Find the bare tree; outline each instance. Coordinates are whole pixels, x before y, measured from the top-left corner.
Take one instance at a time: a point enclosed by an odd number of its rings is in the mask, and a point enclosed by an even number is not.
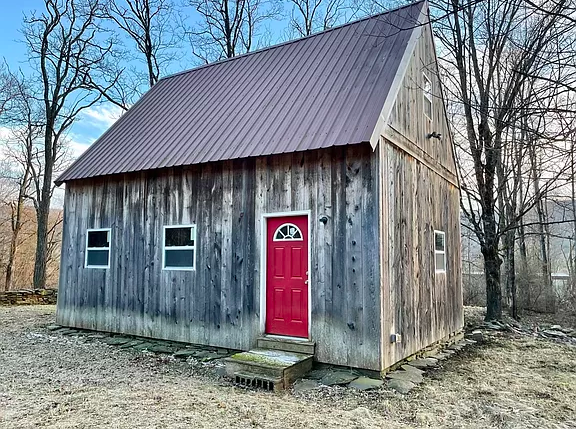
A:
[[[441,18],[435,23],[437,36],[443,50],[441,57],[448,78],[455,77],[448,86],[454,88],[452,95],[460,107],[464,121],[464,134],[460,148],[470,160],[471,172],[462,171],[462,188],[464,192],[462,207],[479,241],[484,261],[487,301],[486,319],[496,319],[502,316],[501,264],[500,246],[502,235],[511,228],[517,228],[517,217],[524,215],[519,210],[515,219],[509,219],[503,224],[504,213],[500,213],[498,201],[504,185],[498,177],[510,128],[521,127],[519,121],[527,109],[522,98],[524,89],[531,88],[534,82],[546,82],[555,87],[562,84],[549,70],[558,68],[550,54],[565,43],[570,28],[568,1],[551,2],[543,7],[547,12],[537,11],[521,0],[487,1],[450,0],[432,2]],[[548,97],[549,91],[536,94],[540,97]],[[507,172],[516,171],[508,167]]]
[[[2,209],[7,209],[7,222],[9,227],[10,233],[7,237],[7,255],[1,255],[6,257],[5,268],[5,277],[4,290],[11,290],[13,283],[14,266],[19,245],[21,241],[20,233],[25,222],[23,216],[26,193],[30,185],[30,176],[29,171],[22,171],[14,169],[12,165],[6,164],[7,168],[3,167],[2,178],[4,185],[0,197],[0,201]],[[10,186],[6,186],[8,181]]]
[[[10,71],[8,67],[5,63],[0,63],[0,123],[5,121],[4,117],[7,109],[8,109],[10,104],[13,102],[17,95],[17,82],[15,82],[14,76]]]
[[[202,61],[206,63],[225,58],[230,58],[251,51],[258,42],[261,27],[265,21],[278,18],[280,11],[280,2],[273,0],[190,0],[190,5],[194,7],[201,17],[201,22],[187,32],[193,49],[193,54]]]
[[[146,79],[148,87],[152,87],[159,79],[164,70],[177,58],[176,51],[182,38],[178,33],[176,4],[171,0],[108,0],[104,7],[105,17],[113,22],[122,33],[134,43],[137,51],[143,60],[146,70]]]
[[[570,181],[570,191],[569,195],[570,199],[570,204],[572,211],[572,233],[570,243],[568,260],[567,262],[569,274],[570,297],[575,310],[576,310],[576,159],[576,135],[570,141],[569,149]]]
[[[550,302],[553,297],[551,271],[551,266],[549,254],[549,232],[547,227],[548,219],[546,204],[546,197],[541,190],[540,178],[542,174],[539,167],[540,161],[537,156],[537,152],[535,146],[531,146],[530,151],[530,164],[535,201],[535,207],[537,215],[537,224],[540,252],[541,270],[542,274],[543,288],[546,294],[546,311],[553,311],[554,304]]]
[[[350,4],[345,0],[289,0],[293,5],[290,21],[290,26],[297,36],[304,37],[313,34],[314,32],[326,30],[332,27],[342,20],[345,10],[350,8]]]
[[[502,160],[499,164],[497,170],[498,182],[503,184],[498,196],[498,202],[500,214],[499,221],[501,231],[508,226],[512,226],[518,217],[518,213],[522,204],[522,167],[525,155],[525,147],[524,142],[525,130],[512,128],[507,135],[507,143],[503,149]],[[509,227],[503,235],[503,256],[505,267],[506,294],[511,310],[511,315],[517,318],[517,292],[515,247],[517,227]]]
[[[242,44],[242,50],[245,52],[250,52],[255,44],[260,47],[269,44],[264,41],[264,33],[260,31],[260,27],[268,20],[275,20],[279,18],[282,9],[280,1],[274,0],[268,1],[262,0],[246,0],[245,7],[245,30],[240,33]]]
[[[117,83],[119,74],[109,74],[110,66],[107,61],[114,45],[110,40],[102,38],[103,30],[99,23],[102,10],[100,0],[44,0],[45,9],[40,13],[35,13],[25,18],[23,33],[30,60],[37,71],[40,89],[44,131],[42,146],[43,168],[42,174],[35,177],[37,187],[36,206],[38,227],[34,275],[34,287],[40,288],[45,286],[48,227],[50,208],[53,191],[53,177],[55,168],[65,152],[64,141],[65,134],[81,112],[99,102],[109,89]]]
[[[23,226],[23,215],[25,198],[30,186],[30,169],[28,167],[23,171],[21,176],[17,178],[18,189],[16,199],[7,202],[10,209],[10,225],[12,234],[10,240],[10,246],[8,256],[8,261],[6,266],[5,285],[5,290],[11,289],[13,282],[13,271],[19,243],[21,230]]]
[[[24,224],[23,215],[25,204],[31,193],[31,187],[34,170],[34,160],[38,158],[37,141],[43,133],[43,127],[39,117],[38,104],[31,94],[28,82],[21,76],[12,76],[14,99],[10,110],[5,116],[5,120],[10,126],[11,134],[7,139],[5,147],[5,159],[11,161],[13,168],[9,179],[14,182],[15,196],[4,202],[9,207],[10,215],[10,224],[11,234],[5,280],[5,289],[9,290],[13,283],[14,266],[20,240],[20,234]]]

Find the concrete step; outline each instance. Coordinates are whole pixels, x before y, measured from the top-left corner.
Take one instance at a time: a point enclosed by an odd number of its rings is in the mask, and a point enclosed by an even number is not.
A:
[[[265,336],[257,338],[257,347],[263,349],[281,350],[283,351],[314,355],[315,351],[315,343],[313,342],[302,340],[295,340]]]
[[[229,376],[235,378],[239,383],[247,385],[254,385],[260,387],[259,384],[272,383],[278,389],[275,385],[281,385],[281,388],[287,388],[297,379],[303,376],[312,369],[313,355],[275,350],[257,348],[246,352],[238,353],[224,360],[226,364],[226,371]]]

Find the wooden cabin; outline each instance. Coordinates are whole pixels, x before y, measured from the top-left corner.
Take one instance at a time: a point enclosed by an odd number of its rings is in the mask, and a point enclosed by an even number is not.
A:
[[[313,35],[163,78],[86,151],[56,182],[66,184],[63,237],[57,319],[61,325],[249,351],[262,336],[313,343],[315,361],[381,371],[434,343],[446,340],[463,328],[460,252],[459,187],[426,2],[420,2]]]

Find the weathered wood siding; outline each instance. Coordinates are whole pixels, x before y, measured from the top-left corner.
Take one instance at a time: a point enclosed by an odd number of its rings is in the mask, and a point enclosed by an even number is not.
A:
[[[459,196],[458,182],[450,132],[445,112],[430,26],[424,26],[399,91],[379,148],[381,172],[381,213],[382,315],[382,369],[387,367],[462,328],[463,318],[461,279]],[[434,229],[446,232],[447,273],[435,273]],[[431,80],[433,97],[432,121],[424,113],[423,72]],[[401,343],[391,343],[389,336],[394,333],[402,334]],[[442,139],[428,138],[431,132],[442,133]]]
[[[260,251],[262,214],[286,211],[311,210],[311,337],[317,344],[317,359],[324,362],[374,369],[380,369],[380,277],[378,247],[378,158],[367,144],[300,153],[230,161],[72,182],[67,184],[57,320],[64,325],[240,349],[251,348],[260,332]],[[197,271],[162,271],[161,266],[162,225],[197,224]],[[111,269],[85,269],[84,264],[86,229],[112,227]],[[318,221],[323,215],[328,219],[326,224]]]
[[[389,125],[384,135],[388,140],[408,151],[451,180],[457,182],[456,169],[450,132],[444,104],[441,83],[438,73],[437,62],[431,27],[427,24],[422,30],[391,112],[389,120]],[[424,73],[429,78],[432,84],[432,121],[424,114]],[[441,140],[426,137],[433,132],[443,135]]]
[[[389,187],[383,190],[386,204],[383,215],[384,233],[383,252],[389,262],[382,272],[382,297],[383,369],[463,328],[463,316],[461,278],[459,207],[459,190],[413,157],[389,144],[384,144],[382,152],[383,177]],[[434,230],[445,231],[447,268],[445,273],[435,273]],[[391,343],[390,336],[394,332],[402,335],[401,343]]]

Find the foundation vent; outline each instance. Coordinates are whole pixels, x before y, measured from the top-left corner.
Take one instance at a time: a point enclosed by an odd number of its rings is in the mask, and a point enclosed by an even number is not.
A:
[[[255,388],[261,389],[269,391],[273,391],[281,389],[281,380],[277,380],[266,378],[251,374],[241,374],[237,373],[235,376],[235,383],[242,386],[246,387]]]

